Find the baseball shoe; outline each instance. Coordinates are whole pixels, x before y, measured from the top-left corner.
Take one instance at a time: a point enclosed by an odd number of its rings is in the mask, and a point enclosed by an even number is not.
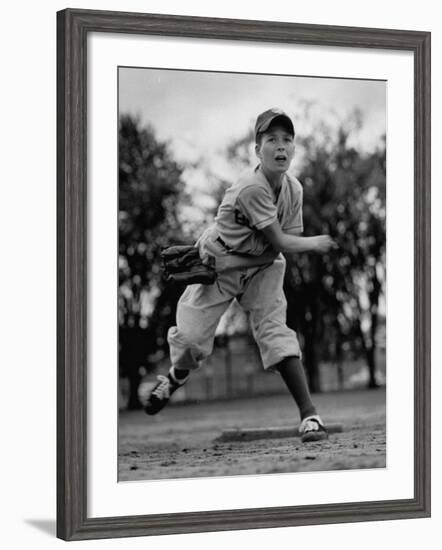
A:
[[[320,441],[324,440],[328,438],[328,433],[319,416],[314,414],[313,416],[309,416],[303,419],[299,427],[299,432],[301,436],[301,440],[303,443]]]
[[[159,375],[157,377],[158,382],[152,390],[150,394],[147,402],[143,410],[149,415],[154,415],[161,411],[167,404],[172,394],[187,381],[187,377],[181,381],[179,381],[173,378],[170,371],[167,376]]]

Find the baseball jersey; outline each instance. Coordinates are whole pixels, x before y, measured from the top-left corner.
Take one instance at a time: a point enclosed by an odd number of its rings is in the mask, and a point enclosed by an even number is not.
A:
[[[253,171],[244,176],[235,184],[230,187],[226,192],[215,219],[216,229],[220,237],[232,252],[257,256],[261,255],[269,246],[261,230],[278,220],[283,231],[287,233],[298,234],[303,231],[302,206],[303,191],[299,180],[285,173],[278,198],[264,174],[259,164]]]

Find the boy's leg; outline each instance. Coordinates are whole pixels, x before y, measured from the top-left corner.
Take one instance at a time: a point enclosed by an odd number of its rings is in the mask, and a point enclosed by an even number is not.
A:
[[[198,284],[188,286],[179,301],[176,314],[176,326],[170,328],[167,336],[170,353],[170,358],[174,374],[177,379],[185,378],[187,372],[198,369],[201,361],[209,356],[212,352],[215,332],[222,315],[229,306],[233,298],[229,294],[222,291],[219,284],[207,285]]]
[[[281,256],[270,265],[255,271],[247,282],[240,303],[250,314],[251,327],[260,352],[261,358],[265,369],[276,370],[276,366],[289,357],[301,358],[301,352],[295,331],[291,330],[286,323],[287,302],[283,290],[283,283],[286,264],[284,258]]]
[[[190,372],[190,370],[186,369],[180,369],[175,367],[171,367],[171,374],[177,381],[182,382],[186,380]]]
[[[265,369],[273,370],[280,373],[298,407],[301,418],[300,429],[303,441],[313,441],[327,438],[327,434],[311,398],[304,369],[300,360],[301,354],[299,343],[295,332],[286,326],[286,314],[287,304],[283,291],[283,282],[285,270],[285,260],[281,257],[276,260],[269,266],[259,270],[250,278],[240,303],[250,314],[253,332],[258,345],[263,363]]]
[[[159,375],[157,384],[152,390],[144,409],[146,413],[150,415],[157,414],[168,402],[172,394],[186,382],[191,370],[195,370],[199,367],[201,360],[209,356],[212,351],[215,332],[220,318],[231,302],[232,298],[222,292],[218,285],[197,285],[189,285],[184,292],[178,303],[176,320],[177,326],[170,328],[168,334],[168,340],[170,351],[171,367],[167,376]]]
[[[298,407],[301,419],[302,420],[309,416],[317,415],[317,411],[312,401],[311,395],[309,390],[305,371],[300,359],[297,357],[291,356],[285,358],[275,367],[279,372],[296,403]]]
[[[281,375],[296,403],[298,407],[301,419],[299,430],[301,434],[301,438],[303,442],[312,442],[327,439],[328,435],[326,430],[322,422],[312,401],[311,395],[309,390],[306,375],[302,363],[298,357],[287,357],[274,367]]]

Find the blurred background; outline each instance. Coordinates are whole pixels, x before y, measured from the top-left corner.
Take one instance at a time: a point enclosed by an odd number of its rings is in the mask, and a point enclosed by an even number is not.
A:
[[[383,386],[386,382],[385,358],[386,338],[386,257],[386,195],[386,82],[134,68],[119,68],[119,310],[119,410],[140,408],[158,373],[166,373],[169,367],[166,334],[175,323],[176,304],[184,288],[167,286],[162,282],[159,255],[161,248],[172,244],[193,244],[213,219],[226,188],[246,169],[256,166],[253,129],[257,114],[273,106],[283,108],[295,122],[296,150],[291,170],[304,187],[304,235],[330,233],[339,244],[338,254],[321,256],[300,254],[296,264],[288,267],[285,282],[288,325],[298,332],[311,391],[316,392]],[[213,355],[173,399],[184,401],[208,400],[286,392],[279,376],[264,372],[244,313],[235,301],[220,321]]]

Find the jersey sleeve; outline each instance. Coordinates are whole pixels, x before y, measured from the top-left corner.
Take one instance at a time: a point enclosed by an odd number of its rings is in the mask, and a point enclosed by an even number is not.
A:
[[[303,189],[300,183],[296,180],[296,185],[294,186],[294,190],[292,202],[290,206],[290,210],[287,217],[287,221],[284,227],[284,231],[290,234],[298,235],[302,233],[304,228],[303,225]]]
[[[277,209],[269,192],[262,187],[257,185],[252,185],[242,190],[237,199],[237,205],[240,211],[240,215],[245,217],[250,227],[260,230],[270,225],[277,220]]]

